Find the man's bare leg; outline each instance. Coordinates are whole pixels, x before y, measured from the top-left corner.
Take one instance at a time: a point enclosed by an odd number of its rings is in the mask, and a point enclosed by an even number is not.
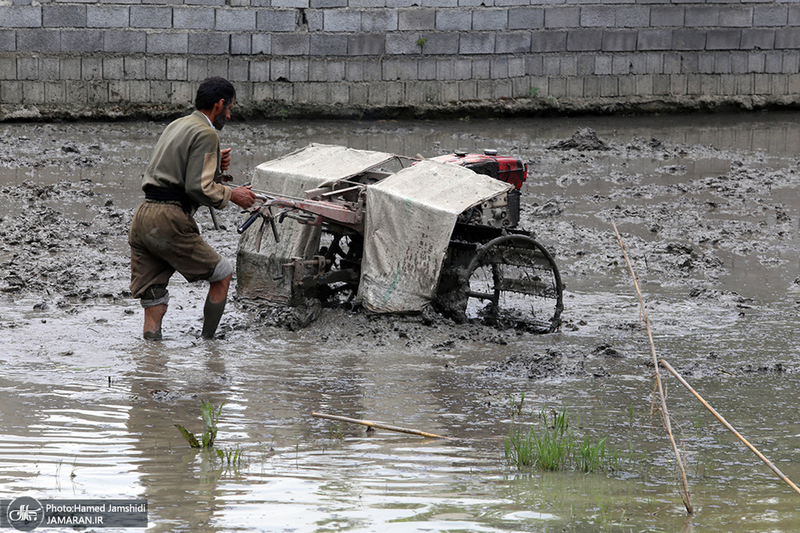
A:
[[[203,326],[202,337],[206,339],[213,339],[225,308],[230,283],[232,278],[232,274],[223,279],[210,283],[209,291],[207,297],[204,307],[204,322]]]
[[[161,328],[162,324],[162,320],[167,310],[168,305],[164,304],[157,305],[144,308],[144,319],[143,338],[146,340],[162,340],[162,332]]]

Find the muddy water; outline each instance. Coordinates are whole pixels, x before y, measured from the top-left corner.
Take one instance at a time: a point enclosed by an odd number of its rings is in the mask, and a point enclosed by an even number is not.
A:
[[[316,141],[428,157],[458,149],[496,148],[527,160],[532,173],[523,190],[523,225],[554,252],[567,287],[563,331],[546,337],[415,317],[375,317],[329,309],[310,328],[292,332],[273,325],[249,302],[231,301],[221,329],[222,340],[198,340],[205,287],[174,278],[163,343],[140,341],[141,309],[126,295],[128,270],[125,230],[139,198],[138,181],[162,124],[0,124],[0,365],[0,496],[52,498],[148,498],[151,531],[720,531],[791,532],[800,524],[798,497],[728,433],[673,379],[665,376],[674,430],[686,457],[695,516],[689,521],[678,496],[674,459],[657,414],[652,413],[653,370],[635,293],[609,222],[617,223],[645,294],[656,349],[789,478],[800,481],[800,423],[796,404],[800,345],[794,334],[800,311],[798,160],[799,114],[722,116],[430,122],[317,122],[231,123],[221,136],[234,150],[233,176],[243,181],[256,164]],[[617,455],[613,471],[602,473],[521,471],[505,462],[502,443],[511,428],[542,428],[539,412],[566,409],[577,437],[606,440],[606,450]],[[215,448],[225,456],[189,448],[174,424],[201,433],[200,400],[223,406]],[[313,411],[376,420],[450,436],[456,440],[427,439],[312,418]],[[206,212],[197,214],[207,240],[234,258],[239,214],[230,208],[220,216],[227,231],[214,232]],[[555,146],[589,126],[602,144],[579,134],[572,150]]]

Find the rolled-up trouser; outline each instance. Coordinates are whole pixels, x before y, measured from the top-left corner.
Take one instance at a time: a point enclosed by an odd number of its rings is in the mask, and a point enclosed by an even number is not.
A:
[[[131,278],[130,289],[133,297],[140,298],[143,308],[168,302],[167,284],[175,271],[180,273],[190,282],[201,280],[213,282],[224,279],[233,273],[232,265],[203,240],[193,216],[183,210],[179,203],[146,200],[136,209],[129,232],[129,241],[131,252]]]

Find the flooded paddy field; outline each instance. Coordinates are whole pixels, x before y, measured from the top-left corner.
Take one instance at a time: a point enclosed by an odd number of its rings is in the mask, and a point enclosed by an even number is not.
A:
[[[527,161],[530,175],[522,191],[522,226],[553,252],[566,287],[562,331],[546,336],[461,323],[435,316],[376,316],[329,308],[309,327],[293,331],[275,325],[261,307],[232,297],[216,341],[199,339],[206,286],[173,278],[163,342],[141,341],[142,308],[128,294],[127,226],[141,198],[140,178],[163,123],[1,124],[0,132],[0,498],[81,499],[148,499],[150,532],[504,531],[567,532],[612,531],[795,532],[800,524],[800,497],[759,461],[670,376],[662,371],[675,437],[684,453],[695,516],[688,518],[680,498],[676,463],[655,405],[652,357],[636,294],[610,221],[618,226],[645,297],[656,350],[786,476],[800,482],[800,419],[796,396],[800,379],[800,237],[799,114],[762,113],[671,117],[468,120],[444,122],[231,122],[220,136],[233,150],[232,176],[241,184],[257,164],[314,142],[430,157],[458,150],[494,148]],[[507,463],[503,445],[516,430],[544,432],[555,414],[567,412],[575,440],[604,441],[607,458],[600,470],[543,472]],[[196,215],[205,237],[223,254],[234,260],[242,215],[232,206],[219,214],[225,230],[216,232],[206,209]],[[174,424],[202,433],[201,401],[222,406],[214,450],[191,449]],[[314,418],[314,411],[385,422],[454,438],[431,439]]]

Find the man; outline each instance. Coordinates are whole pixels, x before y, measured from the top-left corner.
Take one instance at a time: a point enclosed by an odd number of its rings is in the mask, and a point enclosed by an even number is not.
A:
[[[142,182],[146,200],[135,211],[129,233],[129,242],[131,250],[131,293],[139,299],[144,310],[143,338],[157,341],[162,338],[161,325],[169,300],[167,285],[173,273],[178,270],[188,281],[209,280],[210,286],[204,308],[203,338],[212,339],[223,314],[234,267],[202,239],[193,216],[200,205],[221,209],[231,202],[246,209],[255,203],[255,194],[247,187],[229,188],[215,181],[230,165],[230,149],[220,150],[218,132],[230,118],[230,110],[235,101],[235,90],[231,83],[221,77],[212,77],[203,81],[197,91],[195,103],[196,111],[169,124],[157,142]]]

